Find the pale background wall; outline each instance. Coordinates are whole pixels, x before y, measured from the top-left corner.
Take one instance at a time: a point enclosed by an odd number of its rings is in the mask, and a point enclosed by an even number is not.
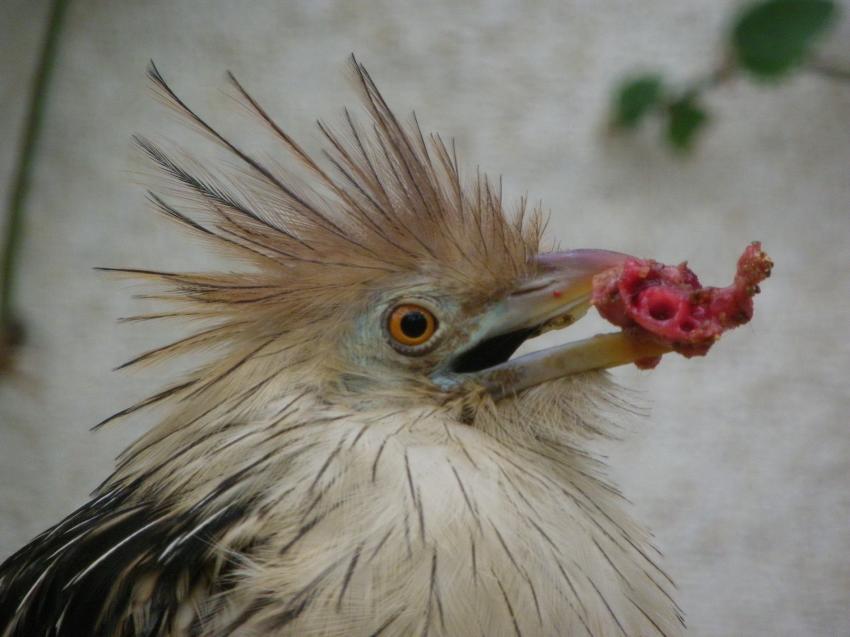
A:
[[[652,374],[623,369],[615,374],[654,405],[650,422],[608,449],[614,473],[665,551],[693,635],[850,635],[850,337],[850,86],[804,75],[773,92],[740,82],[714,93],[708,102],[717,119],[694,158],[671,159],[649,131],[632,141],[608,142],[600,134],[610,86],[623,72],[648,64],[687,78],[710,64],[722,24],[736,3],[693,0],[489,2],[174,1],[76,0],[71,5],[35,176],[24,247],[20,302],[31,332],[17,378],[0,380],[0,558],[74,508],[110,469],[112,457],[144,428],[145,422],[126,423],[95,435],[87,427],[161,385],[161,371],[125,377],[108,369],[173,333],[170,328],[117,326],[115,318],[145,308],[129,299],[132,289],[91,271],[94,265],[156,266],[166,269],[204,263],[206,256],[146,210],[129,135],[138,132],[190,139],[149,95],[142,73],[150,57],[189,101],[229,130],[253,129],[221,91],[224,69],[231,69],[311,148],[318,144],[312,123],[316,116],[334,120],[355,95],[344,79],[344,63],[352,50],[364,61],[399,113],[415,107],[424,126],[456,137],[466,166],[506,175],[506,192],[541,197],[553,213],[553,230],[566,246],[606,247],[675,262],[687,257],[706,282],[726,283],[747,240],[761,239],[777,263],[752,324],[731,334],[706,360],[665,360]],[[45,0],[1,0],[0,16],[0,195],[6,195],[28,85],[46,16]],[[836,60],[850,67],[850,30],[844,22],[827,47]]]

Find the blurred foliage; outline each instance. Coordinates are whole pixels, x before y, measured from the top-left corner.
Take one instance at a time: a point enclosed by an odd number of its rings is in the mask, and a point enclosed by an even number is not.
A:
[[[616,126],[623,128],[631,128],[639,124],[642,118],[656,107],[661,101],[663,97],[663,86],[661,76],[657,74],[647,74],[632,78],[621,86],[616,95],[616,103],[614,107],[614,122]]]
[[[834,20],[837,13],[836,5],[828,0],[773,0],[751,6],[740,15],[732,32],[732,45],[740,66],[759,79],[775,79],[787,74],[802,63],[811,50],[812,45]]]
[[[682,150],[688,150],[694,142],[696,134],[708,121],[708,113],[696,101],[695,97],[689,95],[674,102],[669,105],[667,117],[667,138],[672,147]]]
[[[718,67],[689,85],[679,86],[665,81],[660,73],[644,73],[627,78],[614,90],[610,120],[612,129],[616,131],[634,130],[650,115],[661,118],[665,134],[665,141],[675,151],[689,151],[694,145],[697,137],[710,121],[710,113],[701,105],[703,93],[739,74],[744,74],[758,81],[777,81],[802,68],[808,62],[814,46],[838,17],[838,8],[832,0],[765,0],[744,6],[734,19],[725,36],[723,60]]]

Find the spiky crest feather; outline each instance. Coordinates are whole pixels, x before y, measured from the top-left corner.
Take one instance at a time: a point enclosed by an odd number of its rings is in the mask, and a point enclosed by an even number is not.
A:
[[[128,317],[124,321],[193,318],[215,321],[196,333],[139,355],[119,368],[155,363],[201,348],[226,344],[227,354],[201,372],[100,422],[98,427],[150,405],[199,391],[201,376],[208,378],[256,356],[275,351],[277,340],[329,316],[345,317],[365,295],[398,277],[418,272],[438,277],[447,290],[457,291],[471,306],[501,293],[526,274],[543,238],[544,218],[539,206],[529,212],[524,197],[511,217],[503,208],[502,193],[487,176],[477,173],[471,185],[464,185],[453,139],[448,146],[437,133],[425,137],[415,116],[405,128],[393,114],[364,67],[352,55],[350,67],[372,124],[365,127],[345,108],[345,133],[336,133],[321,121],[317,124],[329,147],[323,153],[332,170],[321,167],[263,108],[230,72],[227,76],[241,101],[274,135],[307,174],[278,174],[228,139],[191,108],[172,90],[152,61],[147,74],[161,100],[240,160],[247,172],[234,184],[190,160],[180,161],[143,136],[133,136],[141,151],[159,168],[189,210],[181,210],[150,190],[148,196],[157,212],[255,267],[247,273],[179,273],[127,268],[102,269],[159,284],[161,291],[144,296],[175,305],[175,310]]]

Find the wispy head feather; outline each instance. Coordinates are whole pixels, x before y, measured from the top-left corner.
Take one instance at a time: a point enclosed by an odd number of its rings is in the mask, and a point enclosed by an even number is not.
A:
[[[478,172],[467,185],[463,181],[453,140],[448,146],[438,134],[424,136],[414,113],[408,126],[402,125],[385,102],[365,68],[352,55],[351,68],[370,121],[362,126],[346,108],[344,129],[337,133],[321,121],[318,125],[328,145],[321,165],[281,128],[230,72],[228,77],[243,104],[270,130],[302,169],[291,174],[268,167],[226,137],[182,101],[152,62],[147,74],[159,96],[197,128],[237,158],[246,170],[229,178],[220,177],[190,159],[179,160],[144,137],[133,137],[146,156],[168,177],[180,203],[175,204],[150,191],[148,196],[156,209],[171,220],[255,266],[245,273],[178,273],[136,269],[113,269],[160,284],[162,290],[152,297],[176,305],[174,310],[130,318],[140,320],[189,316],[217,320],[215,326],[140,356],[121,367],[152,362],[212,344],[232,344],[230,356],[220,364],[230,366],[274,347],[279,338],[331,316],[343,317],[372,293],[417,275],[438,279],[445,290],[457,293],[468,304],[482,303],[506,290],[526,275],[541,240],[544,219],[539,207],[528,213],[524,198],[510,217],[503,208],[501,186]],[[179,385],[182,394],[199,383],[193,381]]]

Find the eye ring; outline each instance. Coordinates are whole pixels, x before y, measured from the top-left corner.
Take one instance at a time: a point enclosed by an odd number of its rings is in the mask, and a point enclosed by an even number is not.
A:
[[[432,340],[439,326],[436,318],[433,312],[424,306],[414,303],[403,303],[391,309],[386,320],[386,329],[392,345],[401,352],[409,354],[421,353],[423,348]]]

